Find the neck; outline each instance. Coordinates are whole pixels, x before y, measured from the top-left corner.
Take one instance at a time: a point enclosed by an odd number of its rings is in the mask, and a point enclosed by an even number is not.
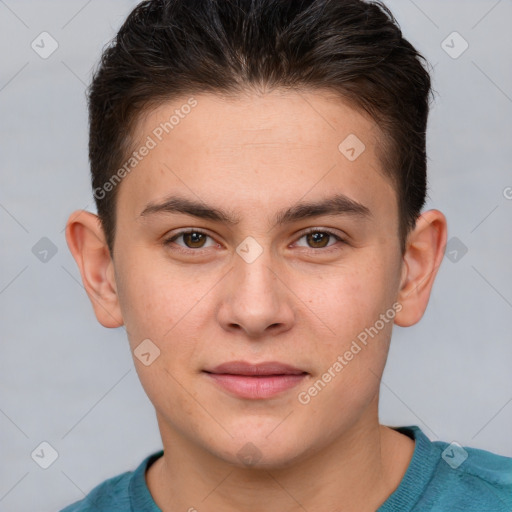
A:
[[[243,468],[235,466],[202,449],[174,431],[168,430],[159,417],[159,423],[164,445],[164,455],[151,466],[146,476],[149,489],[157,505],[165,512],[181,510],[204,512],[222,511],[281,512],[338,510],[342,502],[344,512],[356,512],[375,511],[398,486],[409,464],[414,448],[414,442],[406,436],[379,424],[376,414],[372,421],[360,422],[322,450],[301,458],[284,468]]]

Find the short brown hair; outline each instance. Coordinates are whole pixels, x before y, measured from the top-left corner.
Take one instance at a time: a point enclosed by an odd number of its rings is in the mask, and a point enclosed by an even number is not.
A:
[[[141,3],[131,12],[112,42],[104,51],[88,92],[90,129],[89,152],[93,190],[98,191],[111,178],[133,150],[131,136],[135,123],[145,109],[181,96],[204,92],[234,94],[260,86],[272,88],[332,90],[369,114],[376,122],[384,136],[380,158],[385,173],[393,182],[398,198],[400,243],[403,252],[408,231],[413,228],[425,202],[427,182],[426,169],[426,129],[431,89],[430,75],[420,61],[428,62],[403,36],[399,26],[389,9],[379,1],[339,0],[149,0]],[[111,253],[115,237],[115,211],[117,187],[109,187],[109,193],[94,194],[98,212]]]

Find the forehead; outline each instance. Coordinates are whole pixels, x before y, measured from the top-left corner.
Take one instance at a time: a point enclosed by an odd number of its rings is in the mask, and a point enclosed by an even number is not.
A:
[[[338,96],[328,92],[275,90],[264,94],[250,93],[229,97],[203,93],[178,99],[164,103],[140,116],[134,132],[134,150],[148,144],[152,147],[125,179],[119,195],[129,196],[130,216],[139,214],[147,202],[162,199],[178,190],[192,197],[216,197],[233,212],[248,203],[255,208],[274,209],[277,203],[295,202],[305,195],[310,199],[336,189],[357,201],[369,204],[394,199],[394,191],[382,172],[377,154],[380,132],[373,120],[352,107]],[[383,189],[378,197],[374,197],[375,188]]]
[[[149,134],[164,144],[174,139],[184,151],[200,146],[206,150],[202,153],[215,154],[241,150],[258,152],[259,148],[279,150],[284,147],[291,154],[294,148],[321,152],[336,149],[342,135],[357,134],[370,145],[375,145],[376,139],[380,134],[378,127],[368,115],[354,108],[338,95],[327,91],[291,91],[277,89],[267,93],[245,92],[235,96],[225,96],[204,93],[185,97],[164,103],[141,115],[135,129],[135,139],[140,141]]]

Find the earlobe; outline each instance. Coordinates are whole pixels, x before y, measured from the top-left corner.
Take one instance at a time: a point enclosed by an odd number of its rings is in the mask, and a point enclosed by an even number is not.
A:
[[[97,319],[103,326],[114,328],[123,325],[123,321],[118,299],[113,269],[113,263],[99,218],[95,214],[82,210],[71,213],[66,226],[66,238],[68,246],[79,268],[83,284],[91,302]]]
[[[446,217],[439,210],[430,210],[425,212],[418,218],[415,228],[409,235],[403,260],[401,285],[398,296],[398,301],[402,306],[401,311],[395,315],[395,323],[400,326],[405,327],[413,325],[421,319],[426,309],[436,275],[443,258],[446,244],[447,230]]]

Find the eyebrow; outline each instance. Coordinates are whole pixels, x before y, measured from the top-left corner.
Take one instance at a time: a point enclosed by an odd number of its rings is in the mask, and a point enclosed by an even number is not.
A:
[[[348,215],[360,218],[370,218],[372,214],[369,208],[343,194],[338,194],[315,202],[300,202],[288,208],[278,211],[274,219],[275,224],[280,225],[318,216],[324,216]],[[241,219],[230,212],[181,196],[172,196],[159,203],[148,203],[139,216],[143,217],[155,214],[176,213],[188,215],[202,219],[206,219],[231,225],[237,225]]]

